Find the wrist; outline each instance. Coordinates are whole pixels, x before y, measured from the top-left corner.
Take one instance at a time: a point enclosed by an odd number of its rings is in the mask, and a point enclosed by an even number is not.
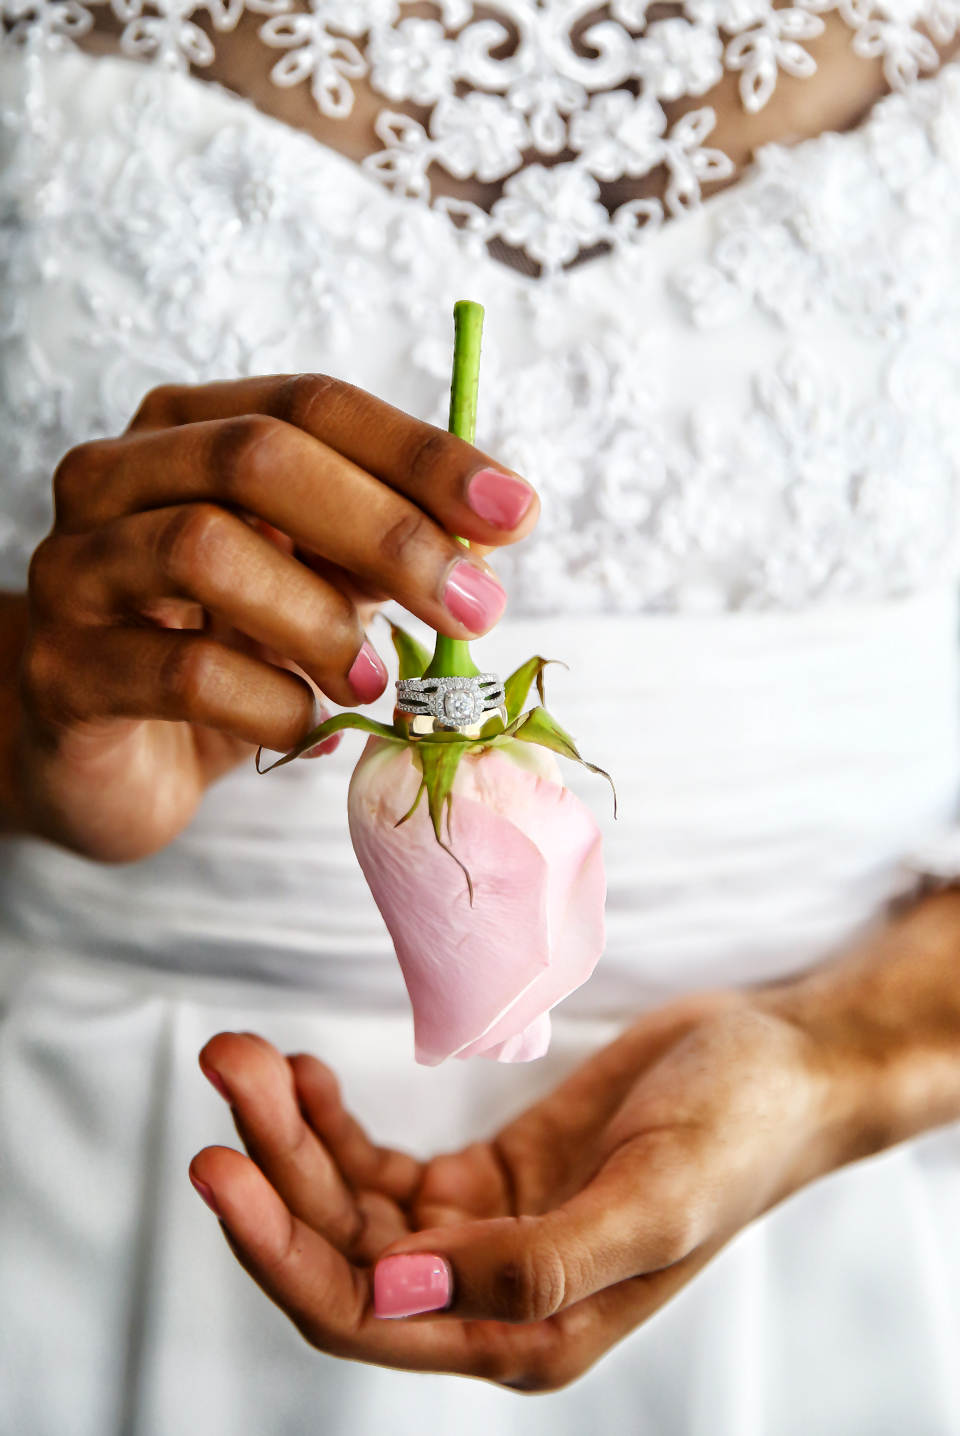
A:
[[[838,959],[790,983],[760,991],[755,997],[762,1010],[792,1025],[802,1035],[802,1048],[819,1100],[816,1127],[817,1158],[825,1171],[880,1151],[938,1125],[960,1119],[960,892],[948,891],[924,897]]]

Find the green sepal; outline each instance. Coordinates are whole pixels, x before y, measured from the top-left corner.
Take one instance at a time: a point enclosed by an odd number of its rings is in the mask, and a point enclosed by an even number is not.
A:
[[[256,772],[265,774],[290,762],[326,739],[345,729],[358,729],[396,743],[404,743],[408,740],[391,725],[387,725],[355,712],[349,711],[332,716],[316,727],[292,749],[282,757],[265,768],[260,768],[261,746],[256,756]]]
[[[423,676],[430,661],[430,654],[417,640],[398,625],[390,621],[392,639],[399,661],[399,679],[419,678]]]
[[[403,821],[415,810],[422,791],[426,789],[429,812],[437,841],[459,866],[466,877],[471,907],[474,900],[474,891],[470,873],[443,838],[443,820],[445,814],[447,821],[447,836],[450,837],[449,820],[452,803],[452,789],[459,764],[467,749],[477,744],[462,740],[452,743],[428,743],[420,742],[415,745],[415,754],[421,768],[423,780],[415,802]]]
[[[617,817],[617,797],[615,785],[609,773],[584,759],[579,752],[573,739],[541,705],[531,709],[513,731],[513,735],[517,740],[537,744],[579,763],[590,771],[607,779],[613,792],[614,802],[614,817]]]
[[[540,703],[545,706],[543,671],[546,666],[560,661],[547,659],[535,655],[506,679],[504,685],[506,710],[511,723],[521,714],[532,684],[536,682]]]

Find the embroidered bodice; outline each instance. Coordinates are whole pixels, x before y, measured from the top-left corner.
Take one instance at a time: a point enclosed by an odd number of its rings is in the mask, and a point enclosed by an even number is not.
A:
[[[960,72],[953,66],[882,101],[859,131],[761,151],[748,177],[669,226],[645,225],[644,239],[539,283],[491,260],[478,233],[457,229],[426,203],[386,190],[365,170],[212,86],[159,68],[54,51],[33,42],[11,46],[3,60],[3,157],[0,183],[2,582],[21,585],[29,553],[49,522],[49,477],[62,452],[87,437],[120,431],[150,385],[309,368],[329,370],[443,421],[452,300],[470,294],[488,307],[480,428],[483,446],[531,478],[544,496],[543,518],[532,539],[498,558],[515,614],[789,607],[910,592],[957,571],[960,442],[955,397],[960,356]],[[554,220],[538,209],[546,245]]]
[[[435,203],[504,257],[548,278],[567,264],[635,244],[649,226],[698,204],[702,186],[731,176],[731,159],[708,142],[716,121],[713,107],[695,103],[714,88],[725,70],[738,75],[741,101],[750,113],[765,107],[781,73],[808,78],[818,67],[807,45],[824,31],[823,14],[835,11],[851,29],[854,53],[880,59],[890,87],[901,89],[940,63],[936,43],[952,42],[960,15],[958,0],[709,0],[499,0],[480,5],[464,0],[308,0],[84,0],[3,0],[0,9],[15,42],[61,44],[89,33],[101,6],[120,29],[119,50],[131,58],[152,60],[169,70],[202,72],[215,61],[215,41],[236,27],[244,11],[261,18],[259,40],[278,54],[269,77],[280,88],[308,85],[322,115],[345,122],[355,109],[355,85],[363,80],[379,100],[374,130],[381,147],[364,161],[368,171],[400,194],[430,199],[432,169],[493,189],[486,205],[438,194]],[[665,178],[664,198],[621,194],[657,172]]]

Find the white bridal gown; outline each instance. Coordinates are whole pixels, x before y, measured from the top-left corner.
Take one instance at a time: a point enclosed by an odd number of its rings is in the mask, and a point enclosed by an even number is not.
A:
[[[227,1110],[197,1070],[196,1051],[218,1029],[247,1028],[326,1059],[376,1138],[426,1154],[493,1131],[633,1015],[683,991],[797,973],[843,945],[909,883],[909,857],[949,829],[960,786],[956,585],[960,547],[960,69],[941,68],[917,23],[944,40],[957,3],[841,6],[861,53],[882,54],[894,92],[853,132],[765,150],[738,185],[698,205],[700,181],[728,173],[704,109],[667,128],[659,99],[706,93],[725,66],[739,70],[748,109],[764,103],[782,67],[803,75],[822,2],[793,9],[710,0],[665,6],[645,25],[643,5],[494,0],[478,18],[464,0],[402,18],[392,0],[316,0],[308,14],[256,0],[278,83],[310,85],[328,115],[347,112],[351,78],[366,70],[385,102],[415,101],[430,125],[385,111],[377,125],[383,148],[362,168],[199,78],[212,44],[184,4],[116,4],[123,55],[96,59],[71,47],[91,18],[77,0],[11,0],[0,72],[0,582],[22,587],[29,553],[49,522],[51,472],[63,451],[89,436],[119,432],[152,385],[306,369],[336,373],[428,418],[444,415],[454,299],[470,296],[487,306],[479,442],[539,486],[544,516],[534,537],[497,561],[510,593],[509,618],[478,647],[485,667],[504,672],[535,651],[567,661],[549,675],[551,708],[618,782],[621,819],[614,825],[604,783],[568,774],[605,824],[610,945],[593,979],[560,1010],[550,1056],[523,1068],[477,1061],[418,1069],[401,977],[346,835],[345,786],[360,743],[348,736],[335,756],[258,777],[249,765],[213,788],[191,828],[154,859],[105,868],[36,841],[5,841],[0,871],[6,1014],[0,1027],[0,1433],[4,1436],[659,1436],[957,1436],[960,1431],[960,1135],[946,1129],[818,1183],[742,1234],[693,1284],[568,1391],[532,1399],[465,1380],[369,1369],[317,1355],[247,1279],[186,1178],[188,1160],[205,1143],[236,1142]],[[430,201],[429,167],[503,184],[490,213]],[[667,202],[598,203],[599,187],[664,166]],[[214,39],[242,7],[210,2]]]

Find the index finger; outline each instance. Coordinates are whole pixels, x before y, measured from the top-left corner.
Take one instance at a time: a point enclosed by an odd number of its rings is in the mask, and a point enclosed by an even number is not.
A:
[[[303,430],[431,514],[447,532],[491,548],[516,542],[528,534],[539,517],[539,499],[531,486],[511,470],[459,438],[414,417],[344,381],[318,374],[270,376],[195,386],[162,385],[146,396],[129,428],[137,430],[159,429],[218,419],[261,413]]]

